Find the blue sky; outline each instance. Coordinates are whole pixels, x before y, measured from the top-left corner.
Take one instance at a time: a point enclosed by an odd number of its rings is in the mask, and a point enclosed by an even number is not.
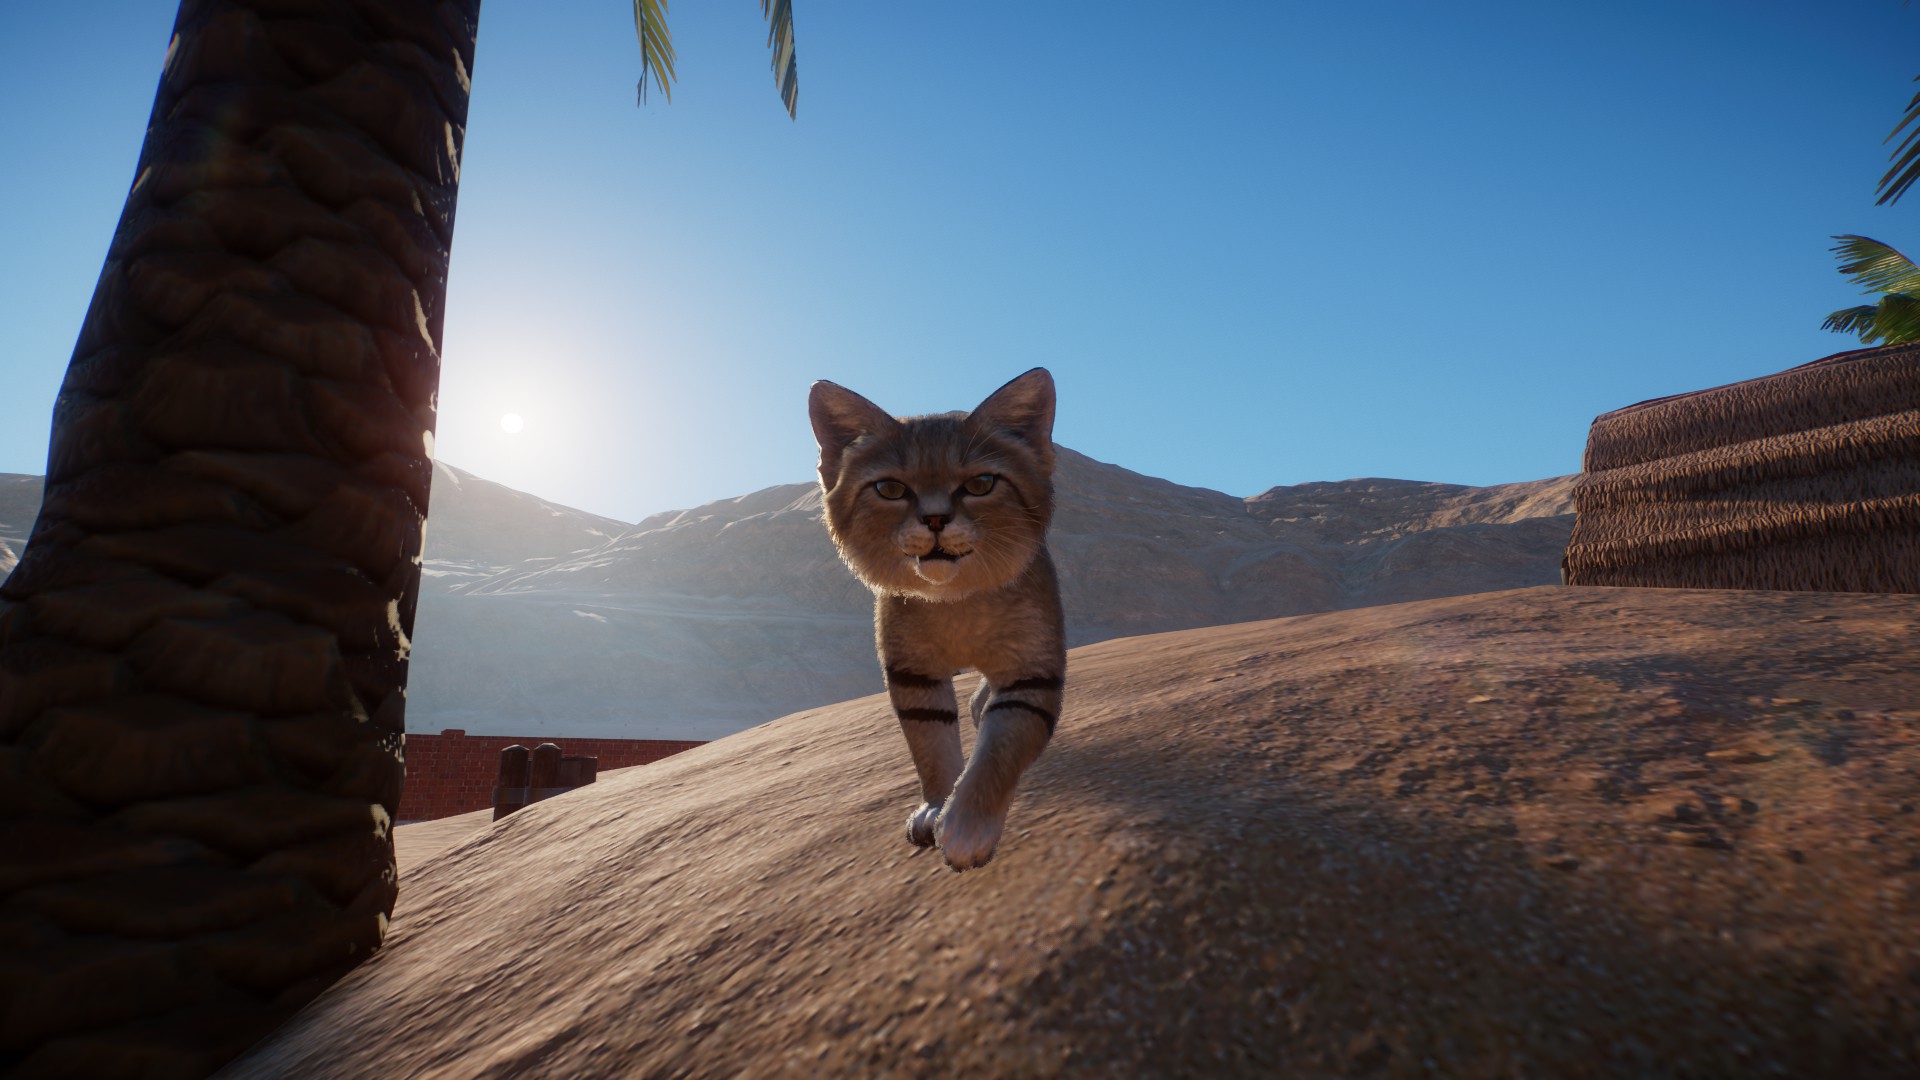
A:
[[[681,62],[672,102],[633,103],[639,61],[627,2],[488,0],[483,9],[451,279],[439,441],[441,459],[554,500],[624,520],[811,477],[814,453],[803,401],[813,378],[837,380],[900,414],[966,408],[1020,370],[1048,365],[1061,388],[1057,441],[1095,457],[1177,481],[1249,496],[1273,485],[1374,475],[1484,485],[1574,472],[1593,416],[1635,401],[1777,371],[1858,344],[1818,329],[1826,312],[1858,302],[1827,249],[1841,231],[1911,243],[1915,206],[1874,207],[1889,132],[1914,89],[1920,10],[1892,1],[1531,3],[1205,3],[795,1],[801,92],[797,123],[777,105],[759,6],[749,0],[679,0],[670,15]],[[51,405],[132,174],[175,7],[169,0],[102,0],[96,4],[0,4],[0,100],[0,279],[0,471],[42,472]],[[527,419],[516,436],[499,427],[508,411]]]

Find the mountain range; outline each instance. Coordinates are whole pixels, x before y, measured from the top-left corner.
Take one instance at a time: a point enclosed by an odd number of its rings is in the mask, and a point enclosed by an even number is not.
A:
[[[627,524],[545,501],[442,463],[436,466],[410,677],[408,730],[710,740],[798,710],[869,694],[881,687],[872,645],[870,596],[841,564],[825,532],[818,485],[796,482]],[[1572,530],[1572,476],[1482,488],[1381,478],[1280,486],[1246,499],[1151,477],[1059,448],[1057,511],[1049,542],[1060,570],[1071,646],[1141,634],[1558,583],[1559,561]],[[41,478],[0,473],[0,573],[11,568],[38,509]]]

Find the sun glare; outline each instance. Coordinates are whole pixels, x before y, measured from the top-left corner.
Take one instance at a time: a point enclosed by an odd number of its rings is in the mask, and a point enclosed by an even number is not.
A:
[[[507,413],[500,418],[500,426],[507,434],[518,434],[524,427],[524,420],[518,413]]]

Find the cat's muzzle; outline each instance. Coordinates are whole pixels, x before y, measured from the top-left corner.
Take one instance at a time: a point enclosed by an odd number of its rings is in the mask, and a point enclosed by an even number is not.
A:
[[[955,553],[936,547],[927,553],[915,557],[915,573],[930,584],[947,584],[957,575],[959,562],[971,553]]]

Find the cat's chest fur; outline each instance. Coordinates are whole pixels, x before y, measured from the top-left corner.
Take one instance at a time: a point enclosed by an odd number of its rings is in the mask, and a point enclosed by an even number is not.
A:
[[[971,668],[996,681],[1009,681],[1055,665],[1052,656],[1062,647],[1058,635],[1062,623],[1056,575],[1049,554],[1042,547],[1019,577],[1001,589],[978,592],[953,601],[931,601],[912,596],[882,595],[876,601],[876,634],[878,649],[886,665],[906,664],[917,670],[945,673]]]

